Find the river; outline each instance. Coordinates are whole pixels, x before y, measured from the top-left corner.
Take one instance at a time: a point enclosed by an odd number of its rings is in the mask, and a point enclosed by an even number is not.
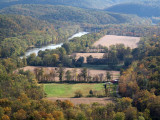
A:
[[[43,51],[45,51],[47,49],[55,49],[62,46],[64,44],[62,43],[58,44],[52,44],[45,46],[43,46],[39,48],[34,48],[27,50],[24,56],[28,56],[33,53],[35,53],[37,55],[40,50]],[[86,34],[88,34],[88,32],[80,32],[78,33],[77,33],[73,35],[69,38],[67,39],[69,40],[76,37],[80,37]],[[21,56],[21,58],[22,58],[22,57]]]

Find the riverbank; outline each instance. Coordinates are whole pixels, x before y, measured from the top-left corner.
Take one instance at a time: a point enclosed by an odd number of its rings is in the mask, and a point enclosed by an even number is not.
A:
[[[25,56],[29,56],[31,54],[35,53],[37,55],[39,51],[45,51],[47,49],[55,49],[62,46],[63,44],[64,43],[60,43],[58,44],[52,44],[45,46],[34,48],[30,49],[25,52],[25,55],[20,57],[21,58]],[[73,34],[70,38],[69,36],[68,40],[72,39],[76,37],[80,37],[86,34],[88,34],[88,32],[79,32],[75,34]]]

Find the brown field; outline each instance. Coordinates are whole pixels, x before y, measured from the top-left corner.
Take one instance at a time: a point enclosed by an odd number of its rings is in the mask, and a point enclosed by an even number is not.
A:
[[[74,53],[70,56],[74,56],[76,60],[77,59],[81,57],[84,57],[84,63],[87,63],[87,56],[88,58],[91,54],[93,57],[94,58],[103,58],[104,53]]]
[[[103,37],[94,43],[94,46],[96,46],[100,45],[108,47],[112,45],[121,44],[123,44],[127,47],[133,48],[132,49],[137,47],[137,43],[140,41],[140,37],[136,37],[124,36],[108,35],[107,35]]]
[[[113,100],[110,98],[62,98],[50,97],[45,99],[55,102],[57,100],[61,100],[62,101],[67,100],[71,101],[74,105],[85,104],[99,103],[102,104],[113,103]]]
[[[106,70],[98,70],[88,69],[88,74],[93,77],[100,74],[104,74],[105,77],[106,73]],[[119,79],[120,72],[118,71],[109,71],[112,75],[112,79],[114,80],[115,79]],[[41,68],[41,67],[27,66],[23,68],[20,69],[23,69],[25,71],[30,70],[28,71],[34,72],[34,69],[37,68]],[[55,70],[56,67],[43,67],[44,70],[46,74],[50,74],[48,73],[52,70]],[[73,69],[75,68],[65,68],[65,71],[69,70],[74,74],[76,73],[73,73]],[[76,68],[77,72],[78,75],[80,73],[82,68]],[[60,78],[56,77],[56,81],[60,80],[58,79]]]

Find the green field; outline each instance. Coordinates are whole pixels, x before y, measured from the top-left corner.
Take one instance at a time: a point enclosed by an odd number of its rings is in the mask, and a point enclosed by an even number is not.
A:
[[[95,91],[99,94],[103,94],[104,92],[104,86],[103,86],[104,84],[103,83],[93,84],[86,84],[88,83],[80,84],[59,84],[53,83],[55,84],[44,84],[44,90],[47,95],[47,97],[74,97],[75,93],[75,92],[80,90],[85,98],[88,94],[89,96],[89,92],[90,90]]]
[[[123,64],[120,64],[116,66],[113,68],[109,68],[109,66],[107,65],[97,65],[87,64],[85,63],[81,66],[89,69],[98,70],[110,70],[115,71],[113,70],[120,71],[121,67],[122,69]]]

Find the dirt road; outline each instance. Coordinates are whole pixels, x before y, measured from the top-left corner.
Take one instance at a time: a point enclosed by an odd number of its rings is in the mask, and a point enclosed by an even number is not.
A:
[[[112,99],[108,97],[104,98],[60,98],[50,97],[45,99],[52,101],[61,100],[61,101],[68,100],[72,102],[72,103],[76,105],[81,104],[91,104],[97,102],[95,103],[105,104],[109,103],[113,103],[113,100]]]

